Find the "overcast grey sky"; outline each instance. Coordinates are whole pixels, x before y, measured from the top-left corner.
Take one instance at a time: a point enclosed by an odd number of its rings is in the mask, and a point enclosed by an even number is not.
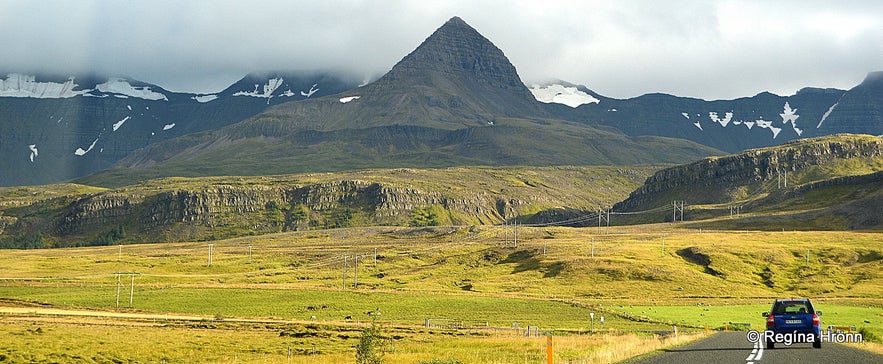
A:
[[[624,98],[655,92],[710,99],[727,99],[750,96],[766,90],[787,96],[804,86],[850,88],[861,82],[868,72],[883,70],[883,1],[830,1],[796,0],[690,1],[429,1],[405,0],[341,1],[232,1],[222,0],[120,1],[106,0],[50,1],[0,0],[0,70],[7,72],[40,72],[69,73],[89,71],[130,76],[174,91],[217,92],[253,70],[346,69],[362,75],[383,74],[453,15],[461,17],[504,51],[526,82],[554,78],[585,85],[605,96]]]

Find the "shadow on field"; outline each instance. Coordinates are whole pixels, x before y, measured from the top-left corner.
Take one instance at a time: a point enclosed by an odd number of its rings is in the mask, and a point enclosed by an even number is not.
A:
[[[521,250],[509,254],[505,259],[498,262],[501,264],[510,264],[515,263],[516,265],[512,272],[514,274],[529,271],[543,271],[543,278],[551,278],[560,275],[566,268],[566,264],[560,261],[544,264],[536,257],[538,253],[537,251]]]

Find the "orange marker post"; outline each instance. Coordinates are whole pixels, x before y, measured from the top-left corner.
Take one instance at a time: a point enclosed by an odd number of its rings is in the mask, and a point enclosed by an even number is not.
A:
[[[553,364],[553,343],[552,336],[551,334],[547,334],[547,363],[549,364]]]

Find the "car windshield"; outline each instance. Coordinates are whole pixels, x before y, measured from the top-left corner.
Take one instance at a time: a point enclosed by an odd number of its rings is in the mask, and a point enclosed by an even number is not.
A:
[[[773,310],[773,314],[799,314],[810,313],[813,311],[810,307],[808,302],[804,301],[788,301],[786,302],[780,302],[776,304]]]

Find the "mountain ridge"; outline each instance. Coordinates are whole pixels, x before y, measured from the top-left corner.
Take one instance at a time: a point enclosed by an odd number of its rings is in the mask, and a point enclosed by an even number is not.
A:
[[[189,137],[186,143],[167,141],[138,151],[117,163],[116,168],[135,168],[149,166],[155,171],[167,162],[178,171],[199,169],[211,173],[226,173],[223,167],[233,164],[264,165],[266,173],[304,172],[303,168],[326,172],[349,169],[463,165],[505,165],[514,162],[522,165],[605,164],[614,159],[619,164],[687,161],[700,156],[719,153],[714,149],[674,139],[652,137],[630,138],[613,129],[596,128],[583,122],[555,119],[544,105],[536,100],[501,50],[460,19],[453,17],[375,82],[339,94],[293,103],[280,104],[235,125]],[[391,135],[394,139],[397,132],[417,138],[404,143],[376,139],[370,135]],[[316,143],[302,136],[336,134],[339,138]],[[154,177],[173,174],[150,173]],[[326,161],[317,166],[314,159]]]
[[[0,83],[0,154],[9,157],[0,159],[0,170],[8,173],[0,174],[0,186],[43,184],[64,181],[108,168],[134,150],[156,142],[193,133],[220,128],[256,114],[283,99],[305,99],[308,97],[292,92],[287,96],[260,97],[235,96],[235,92],[247,92],[252,89],[236,90],[249,76],[228,88],[225,93],[205,95],[170,92],[157,85],[121,77],[93,75],[59,76],[8,74]],[[348,78],[314,72],[294,79],[309,92],[311,85],[322,90],[313,89],[309,96],[316,97],[354,87],[356,83]],[[321,81],[321,87],[314,86]]]
[[[183,166],[182,162],[212,153],[241,144],[253,149],[253,160],[227,161],[247,165],[260,165],[265,159],[278,159],[265,173],[302,172],[321,164],[299,161],[292,150],[299,150],[312,157],[335,153],[333,170],[365,167],[407,167],[460,165],[464,163],[499,165],[509,162],[531,163],[531,156],[516,151],[520,142],[539,164],[554,163],[548,154],[563,155],[559,163],[584,164],[629,162],[617,155],[631,156],[634,163],[681,162],[709,155],[775,145],[795,139],[839,133],[883,134],[883,72],[870,72],[864,82],[849,90],[805,88],[788,97],[765,92],[739,99],[709,101],[657,93],[622,100],[605,97],[584,86],[561,82],[528,88],[501,50],[459,17],[452,17],[376,81],[363,85],[355,77],[312,71],[253,72],[220,92],[208,94],[174,93],[152,84],[119,77],[113,83],[108,76],[35,76],[29,92],[34,97],[50,89],[33,83],[54,83],[51,88],[65,99],[38,99],[6,86],[9,76],[0,83],[0,154],[13,157],[0,160],[0,185],[53,183],[111,168],[131,168],[134,176],[144,167],[161,168],[164,161],[176,161],[181,172],[230,173],[225,169],[208,166]],[[398,148],[385,156],[379,149],[379,134],[416,136],[412,141],[396,141],[387,146]],[[482,128],[506,126],[515,143],[510,143]],[[662,146],[657,160],[650,153],[623,150]],[[260,137],[283,141],[283,148],[259,143]],[[534,134],[547,145],[523,144]],[[323,146],[305,137],[322,134]],[[332,134],[354,138],[349,141],[328,139]],[[248,151],[235,151],[239,158],[246,158]],[[259,156],[261,150],[273,151],[274,155]],[[365,130],[366,136],[358,137],[353,130]],[[81,87],[64,86],[67,81],[79,83]],[[290,144],[295,139],[307,144]]]

